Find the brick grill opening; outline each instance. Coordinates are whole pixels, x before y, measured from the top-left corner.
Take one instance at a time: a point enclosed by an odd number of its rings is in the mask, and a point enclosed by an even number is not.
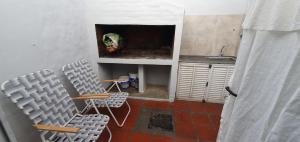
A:
[[[174,40],[175,32],[175,25],[111,25],[95,24],[97,40],[99,55],[99,57],[118,58],[139,58],[154,59],[159,58],[164,59],[168,59],[172,58]],[[105,51],[105,47],[102,41],[103,35],[108,33],[117,33],[122,37],[123,41],[123,48],[119,51],[113,54],[109,54]]]

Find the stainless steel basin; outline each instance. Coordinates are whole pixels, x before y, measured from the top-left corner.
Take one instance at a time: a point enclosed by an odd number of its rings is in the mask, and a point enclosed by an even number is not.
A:
[[[213,60],[231,60],[235,61],[236,59],[236,57],[228,56],[207,56],[206,58]]]
[[[234,64],[236,60],[236,57],[232,56],[181,56],[180,59],[180,61],[185,62],[190,62],[194,63],[199,62],[203,63],[216,64]]]

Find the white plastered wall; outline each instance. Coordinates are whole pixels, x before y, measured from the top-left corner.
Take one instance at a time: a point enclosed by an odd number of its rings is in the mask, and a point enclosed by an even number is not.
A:
[[[243,20],[244,15],[249,0],[188,0],[173,0],[173,2],[183,6],[185,9],[185,15],[183,27],[183,31],[181,48],[180,55],[212,56],[218,56],[222,48],[224,47],[223,52],[224,56],[236,56],[237,51],[239,46],[241,30],[241,24]]]
[[[243,15],[245,12],[246,7],[249,0],[169,0],[175,3],[184,7],[185,9],[185,14],[188,15]]]
[[[35,71],[46,68],[54,70],[58,75],[71,95],[77,95],[76,92],[66,80],[62,74],[61,67],[65,64],[73,62],[81,58],[87,58],[92,61],[94,54],[88,43],[88,32],[85,13],[85,3],[80,0],[66,0],[60,1],[38,0],[30,0],[26,1],[20,0],[2,0],[0,3],[0,59],[0,82]],[[40,141],[37,131],[32,128],[30,120],[13,104],[0,92],[0,118],[12,142],[36,142]]]

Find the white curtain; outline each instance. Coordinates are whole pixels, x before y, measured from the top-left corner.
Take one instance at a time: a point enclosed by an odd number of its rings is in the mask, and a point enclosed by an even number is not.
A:
[[[285,31],[290,31],[298,29],[300,29],[300,1],[298,0],[249,0],[248,9],[246,17],[243,26],[246,29],[264,30]]]
[[[300,141],[300,29],[300,0],[257,0],[252,2],[249,10],[246,16],[243,26],[244,30],[239,52],[234,73],[229,84],[231,89],[238,94],[237,98],[231,96],[227,98],[223,109],[220,127],[218,137],[218,141],[223,142],[296,142]]]

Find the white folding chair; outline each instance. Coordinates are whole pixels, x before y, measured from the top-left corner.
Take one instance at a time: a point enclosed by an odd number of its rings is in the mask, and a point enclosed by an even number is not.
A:
[[[53,141],[54,142],[96,142],[99,137],[105,128],[108,130],[110,136],[108,141],[111,141],[112,134],[107,125],[109,121],[109,117],[107,115],[95,114],[84,115],[80,114],[73,101],[53,71],[47,70],[43,70],[5,81],[1,86],[1,90],[5,95],[9,97],[12,102],[16,104],[18,108],[22,109],[25,114],[33,121],[33,127],[42,132],[40,135],[43,142]],[[95,99],[103,99],[104,97],[90,95],[73,98],[75,99],[84,100],[88,99],[92,101]]]
[[[76,62],[69,64],[65,65],[62,69],[64,73],[73,86],[74,86],[79,93],[80,95],[91,94],[102,95],[100,94],[107,93],[111,96],[109,98],[102,100],[95,100],[95,103],[97,107],[107,107],[114,120],[119,127],[122,127],[127,119],[129,115],[131,110],[130,106],[127,101],[128,96],[128,92],[122,92],[119,87],[118,83],[122,82],[122,80],[104,80],[104,82],[109,82],[113,83],[111,87],[107,90],[110,90],[113,86],[117,86],[119,92],[110,92],[106,91],[106,89],[102,87],[101,83],[97,76],[93,71],[90,65],[87,60],[83,59]],[[128,111],[125,117],[121,123],[117,120],[114,114],[111,109],[112,108],[120,108],[124,103],[128,106]],[[88,101],[86,101],[87,106],[93,107],[92,106],[92,104]]]

